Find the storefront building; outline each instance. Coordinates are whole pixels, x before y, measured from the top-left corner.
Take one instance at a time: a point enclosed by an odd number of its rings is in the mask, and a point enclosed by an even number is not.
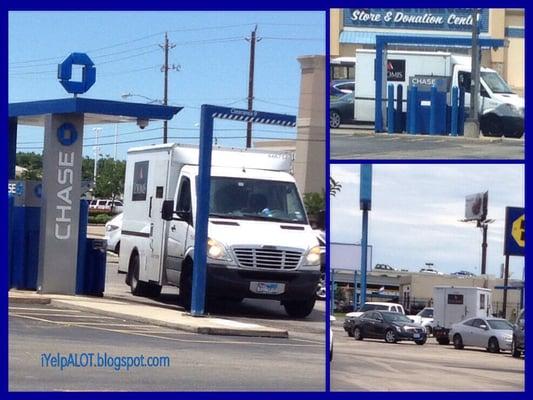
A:
[[[380,34],[422,37],[426,36],[471,37],[472,25],[471,9],[461,8],[372,8],[368,9],[331,9],[330,14],[330,66],[331,79],[355,79],[353,66],[356,49],[360,48],[375,49],[375,37]],[[482,51],[482,65],[497,70],[515,91],[523,95],[524,87],[524,64],[525,58],[524,29],[524,9],[508,8],[482,9],[479,15],[480,38],[507,39],[508,46],[497,50],[487,49]],[[427,47],[423,50],[434,51],[445,51],[455,53],[468,54],[471,49],[463,48]],[[420,48],[397,46],[391,46],[390,49],[420,50]]]

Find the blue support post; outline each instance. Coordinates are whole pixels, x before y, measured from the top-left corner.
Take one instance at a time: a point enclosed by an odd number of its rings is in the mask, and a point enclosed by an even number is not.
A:
[[[461,135],[465,134],[464,133],[465,110],[465,92],[463,88],[462,87],[459,91],[459,101],[458,122],[458,133]]]
[[[387,80],[385,72],[385,77],[383,77],[383,58],[384,46],[380,43],[376,43],[375,73],[375,132],[383,132],[382,102],[383,92],[382,94],[383,83],[383,79]]]
[[[361,287],[360,304],[364,305],[366,301],[367,275],[366,266],[367,268],[367,257],[368,235],[368,210],[364,209],[362,216],[362,229],[361,252]]]
[[[457,136],[458,134],[458,87],[454,86],[452,89],[451,96],[451,103],[452,107],[451,112],[451,135],[453,136]]]
[[[433,135],[437,134],[437,109],[438,111],[437,104],[437,87],[433,84],[430,90],[430,108],[429,131],[429,135]]]
[[[411,122],[412,96],[412,88],[408,85],[407,92],[407,99],[406,116],[405,132],[410,133],[411,126]]]
[[[417,86],[413,85],[410,91],[410,98],[409,121],[409,125],[408,132],[412,134],[417,134],[417,119],[418,105],[419,101],[418,98],[418,91]]]
[[[200,133],[199,164],[199,170],[197,184],[197,192],[198,194],[197,201],[195,235],[194,258],[192,290],[191,315],[195,316],[200,316],[204,315],[206,287],[207,257],[208,224],[209,212],[210,184],[210,176],[212,149],[213,125],[212,107],[207,105],[201,105]]]
[[[357,276],[357,270],[355,270],[354,273],[354,286],[353,303],[354,303],[353,307],[353,311],[357,311],[358,307],[357,290],[358,283]]]
[[[397,85],[396,103],[395,122],[395,132],[400,133],[403,131],[402,117],[403,115],[403,86],[401,85]]]
[[[394,102],[394,88],[393,84],[389,84],[388,86],[387,109],[387,130],[389,134],[394,133],[395,131],[395,120],[394,115],[395,117]]]

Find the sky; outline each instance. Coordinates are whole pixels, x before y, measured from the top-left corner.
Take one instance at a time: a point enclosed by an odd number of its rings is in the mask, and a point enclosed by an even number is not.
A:
[[[464,218],[465,196],[489,190],[488,218],[496,220],[488,227],[487,273],[499,277],[501,265],[504,261],[503,246],[505,211],[506,206],[524,207],[524,166],[519,164],[377,164],[373,166],[372,209],[369,214],[369,244],[373,246],[373,264],[382,263],[416,272],[430,262],[437,270],[447,273],[465,270],[480,274],[482,233],[473,222],[467,223],[458,221]],[[330,199],[330,228],[331,242],[344,243],[360,243],[362,212],[359,208],[359,164],[331,164],[331,176],[343,185],[340,192]],[[521,279],[524,263],[524,257],[510,257],[510,272],[512,278]]]
[[[200,104],[209,104],[247,108],[249,44],[245,39],[257,23],[257,37],[255,69],[254,109],[289,114],[297,114],[300,85],[300,66],[296,58],[305,55],[325,54],[325,12],[223,12],[85,12],[9,12],[9,103],[69,97],[57,80],[57,66],[72,52],[86,52],[96,65],[96,84],[83,97],[113,100],[123,100],[121,96],[126,93],[142,95],[128,98],[124,101],[149,102],[143,96],[156,100],[163,99],[163,50],[158,46],[164,42],[164,31],[168,32],[170,43],[176,46],[170,51],[169,64],[179,66],[179,71],[169,70],[169,104],[186,107],[169,122],[169,141],[197,144],[198,140]],[[124,159],[128,148],[162,142],[162,123],[156,122],[141,131],[135,124],[120,125],[116,158]],[[86,126],[84,136],[84,156],[94,157],[95,132],[93,128],[100,127],[100,154],[114,156],[115,125]],[[245,147],[246,124],[227,121],[216,121],[214,136],[216,145]],[[43,129],[19,126],[17,150],[42,152]],[[254,125],[254,140],[296,138],[295,129],[260,125]]]

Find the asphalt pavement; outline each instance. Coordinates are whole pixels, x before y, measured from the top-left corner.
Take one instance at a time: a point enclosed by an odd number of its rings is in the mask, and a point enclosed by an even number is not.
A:
[[[40,304],[16,304],[9,307],[9,391],[97,391],[101,390],[124,391],[323,391],[325,377],[324,358],[324,341],[292,337],[288,339],[231,337],[201,335],[105,316]],[[96,364],[97,357],[114,360],[118,357],[130,357],[138,360],[140,356],[149,357],[166,357],[169,366],[118,368]],[[58,355],[74,360],[62,370],[58,367],[54,367],[50,359]],[[87,364],[88,354],[94,354],[94,364]]]
[[[497,354],[488,353],[485,349],[469,348],[457,350],[450,346],[440,346],[433,338],[429,338],[425,345],[419,346],[412,342],[400,342],[396,344],[388,344],[381,340],[366,339],[362,341],[356,341],[343,331],[341,318],[334,324],[334,358],[330,365],[331,391],[507,391],[511,392],[524,390],[524,359],[514,359],[508,351]]]
[[[330,156],[332,160],[364,159],[369,160],[399,160],[406,159],[413,160],[428,159],[437,160],[460,159],[491,160],[497,159],[524,160],[525,139],[487,138],[474,139],[462,137],[419,135],[375,133],[367,127],[359,127],[343,126],[341,129],[330,129]]]

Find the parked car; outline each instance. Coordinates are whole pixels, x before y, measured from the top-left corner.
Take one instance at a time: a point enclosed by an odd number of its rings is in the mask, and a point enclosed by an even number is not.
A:
[[[94,213],[113,213],[111,214],[121,213],[123,210],[123,204],[121,200],[115,199],[116,200],[108,199],[92,199],[89,204],[89,212]]]
[[[330,96],[341,96],[345,94],[353,93],[354,91],[355,85],[355,81],[353,80],[335,80],[330,83]]]
[[[358,317],[365,312],[374,310],[381,311],[388,311],[397,312],[405,315],[405,311],[402,305],[396,303],[386,302],[365,302],[361,308],[357,311],[348,313],[345,315],[348,317]]]
[[[490,352],[497,353],[501,350],[511,350],[513,334],[513,326],[507,320],[500,318],[471,318],[453,325],[449,333],[449,338],[456,349],[462,349],[466,346],[486,348]]]
[[[384,339],[387,343],[394,343],[404,340],[415,341],[416,344],[421,345],[425,344],[427,337],[425,329],[419,324],[414,323],[406,316],[398,312],[384,311],[367,311],[359,317],[349,317],[345,319],[344,326],[345,331],[356,340],[362,340],[365,338]]]
[[[423,268],[418,272],[423,273],[427,273],[439,275],[444,275],[443,273],[435,269],[431,268]]]
[[[513,336],[512,341],[511,352],[513,357],[518,358],[525,352],[525,339],[524,341],[525,333],[525,314],[523,308],[519,313],[516,319],[515,323],[513,327]]]
[[[453,273],[450,275],[457,277],[474,277],[477,276],[473,273],[469,271],[462,270]]]
[[[330,128],[338,128],[341,124],[354,122],[354,100],[353,93],[349,93],[342,96],[336,99],[332,99],[330,102]]]
[[[387,264],[377,264],[374,266],[374,270],[385,271],[396,271],[398,270],[394,268]]]
[[[115,253],[118,255],[120,252],[120,244],[122,223],[123,213],[120,213],[112,219],[105,224],[105,234],[104,238],[107,242],[107,250]]]
[[[417,315],[408,316],[413,322],[422,325],[426,330],[428,337],[432,333],[433,313],[434,309],[431,307],[426,307],[416,314]]]

